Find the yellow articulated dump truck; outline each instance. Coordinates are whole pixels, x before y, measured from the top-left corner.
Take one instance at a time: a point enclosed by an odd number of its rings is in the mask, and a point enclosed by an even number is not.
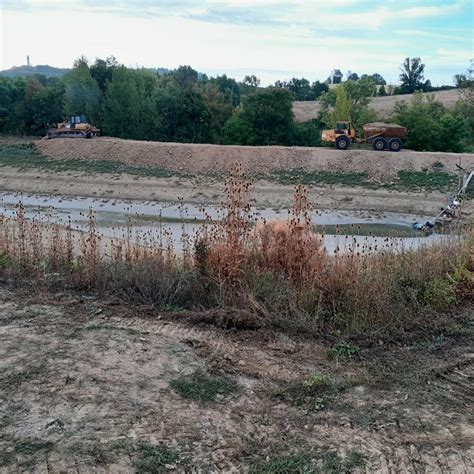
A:
[[[401,150],[403,146],[402,138],[406,135],[408,129],[396,124],[388,124],[380,122],[366,124],[362,126],[362,132],[361,136],[357,136],[356,130],[350,121],[342,121],[337,123],[335,129],[331,130],[323,130],[321,137],[322,141],[335,144],[336,148],[340,150],[347,150],[352,143],[368,143],[372,144],[373,150],[380,151],[388,150],[396,152]]]
[[[100,135],[100,130],[88,123],[84,114],[72,115],[70,121],[65,121],[57,125],[56,127],[48,129],[47,134],[47,138],[92,138]]]

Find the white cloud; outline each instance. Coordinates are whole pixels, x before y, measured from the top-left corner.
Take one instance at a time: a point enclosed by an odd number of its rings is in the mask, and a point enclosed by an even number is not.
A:
[[[383,7],[369,8],[365,1],[360,9],[342,8],[361,4],[355,0],[334,0],[317,4],[313,1],[245,0],[240,1],[204,0],[200,2],[182,0],[189,8],[170,8],[174,2],[145,2],[137,0],[117,2],[103,1],[94,5],[87,1],[26,0],[27,8],[20,9],[0,8],[1,32],[0,69],[25,63],[26,54],[30,55],[34,63],[70,67],[74,59],[84,54],[92,60],[114,54],[120,62],[130,66],[161,67],[175,67],[181,64],[189,64],[203,72],[244,74],[255,73],[266,83],[285,78],[304,75],[312,80],[325,79],[333,67],[365,73],[379,72],[392,82],[398,77],[398,66],[406,56],[420,56],[449,64],[454,70],[447,77],[463,69],[459,65],[465,62],[466,51],[459,52],[447,42],[445,50],[440,50],[438,43],[424,40],[421,47],[420,34],[435,35],[439,32],[408,27],[397,35],[398,17],[414,18],[421,13],[412,1],[408,7],[398,9],[386,2]],[[249,21],[233,22],[224,15],[218,22],[205,18],[210,10],[220,5],[237,8],[243,14],[258,14],[258,21],[262,21],[262,14],[279,21],[260,24],[257,28],[249,16]],[[129,14],[130,5],[148,4],[135,15]],[[434,16],[448,10],[429,8],[427,14]],[[463,3],[448,6],[451,11]]]

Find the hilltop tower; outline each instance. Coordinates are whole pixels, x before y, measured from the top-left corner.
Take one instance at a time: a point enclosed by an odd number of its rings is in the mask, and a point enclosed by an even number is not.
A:
[[[30,58],[28,54],[27,56],[27,66],[31,66],[30,62]]]

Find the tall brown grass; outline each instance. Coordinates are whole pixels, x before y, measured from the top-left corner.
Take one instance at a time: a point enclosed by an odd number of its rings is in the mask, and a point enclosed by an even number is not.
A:
[[[151,235],[135,238],[130,221],[121,239],[106,239],[98,233],[94,213],[88,211],[86,232],[81,234],[72,230],[72,224],[45,226],[34,220],[26,220],[23,205],[18,205],[15,218],[0,220],[0,276],[18,281],[53,281],[58,284],[114,293],[127,301],[152,304],[162,308],[204,308],[219,306],[242,308],[272,324],[318,330],[330,327],[353,332],[403,327],[414,322],[419,314],[447,309],[472,295],[472,284],[474,229],[468,238],[451,239],[414,250],[399,248],[394,252],[394,242],[387,238],[383,248],[373,248],[358,241],[348,245],[345,251],[329,255],[324,247],[324,237],[315,232],[310,219],[311,206],[306,188],[300,185],[295,187],[294,204],[286,219],[268,222],[253,215],[249,198],[250,183],[238,165],[227,180],[222,220],[204,227],[192,245],[190,237],[183,233],[183,251],[179,255],[175,250],[170,234],[163,228],[158,239]]]

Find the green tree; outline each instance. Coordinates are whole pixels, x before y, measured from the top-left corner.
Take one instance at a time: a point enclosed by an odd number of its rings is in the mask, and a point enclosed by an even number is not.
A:
[[[470,133],[466,138],[466,145],[470,151],[474,151],[474,59],[468,69],[467,73],[463,74],[459,74],[454,77],[455,84],[458,89],[458,99],[456,103],[455,110],[456,113],[464,117],[467,121]]]
[[[111,81],[109,82],[104,103],[104,116],[103,123],[104,133],[122,138],[145,139],[152,139],[154,134],[153,107],[152,94],[157,80],[154,75],[146,71],[128,69],[123,66],[114,68]]]
[[[73,69],[64,76],[65,88],[65,111],[68,116],[80,113],[85,113],[90,121],[97,123],[100,117],[101,93],[97,83],[93,78],[88,63],[84,58],[80,58],[74,64]]]
[[[209,134],[209,141],[212,143],[220,143],[221,141],[223,128],[228,119],[232,116],[233,108],[226,100],[222,92],[220,92],[216,85],[208,83],[202,88],[202,96],[205,104],[211,115],[211,119]]]
[[[285,145],[290,144],[293,125],[292,100],[291,94],[286,89],[273,88],[269,88],[258,92],[245,98],[242,109],[237,111],[234,115],[225,125],[223,141],[227,144],[266,145],[274,145],[278,144]]]
[[[240,104],[240,100],[241,94],[239,84],[233,78],[229,78],[226,74],[210,78],[209,81],[210,83],[215,85],[225,97],[226,102],[235,107]]]
[[[337,121],[345,121],[350,120],[356,127],[372,120],[375,118],[374,112],[369,108],[370,99],[376,94],[376,87],[371,78],[367,77],[358,81],[347,81],[326,93],[321,96],[321,120],[328,126],[334,126]]]
[[[421,62],[421,58],[417,57],[418,58],[406,58],[401,68],[400,80],[401,84],[401,93],[412,93],[423,88],[423,84],[424,74],[425,65]]]
[[[171,75],[178,84],[179,86],[184,87],[193,87],[198,81],[198,72],[190,66],[179,66],[179,68],[171,74]]]
[[[463,144],[468,132],[468,125],[466,119],[460,115],[448,113],[442,103],[436,101],[432,95],[424,96],[420,93],[416,93],[410,104],[403,102],[396,103],[394,120],[408,129],[408,133],[405,139],[405,144],[407,148],[411,148],[418,151],[434,151],[459,152],[463,150]]]
[[[92,77],[96,82],[103,96],[105,96],[107,89],[107,84],[111,81],[112,77],[113,71],[119,66],[114,56],[108,56],[105,60],[97,58],[94,64],[90,68],[90,72]]]
[[[315,100],[321,96],[323,94],[329,90],[329,86],[325,83],[321,83],[320,81],[314,81],[311,87],[313,94],[313,100]]]
[[[169,83],[160,87],[155,91],[154,100],[154,105],[155,127],[158,140],[166,141],[190,143],[204,143],[212,142],[215,136],[213,128],[213,122],[214,118],[210,109],[207,105],[203,96],[196,88],[188,87],[181,87],[175,83]]]

